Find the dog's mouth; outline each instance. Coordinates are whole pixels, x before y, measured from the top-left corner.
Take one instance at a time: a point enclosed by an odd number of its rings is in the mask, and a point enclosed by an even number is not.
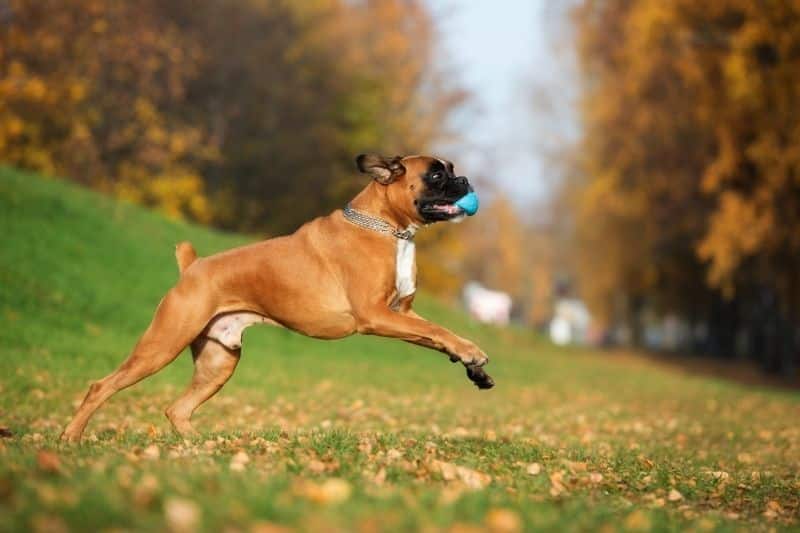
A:
[[[437,202],[429,205],[428,210],[436,213],[440,213],[449,216],[457,216],[464,213],[464,209],[458,206],[453,203],[441,202]]]
[[[459,221],[468,216],[472,216],[478,211],[479,205],[478,197],[470,187],[466,194],[459,196],[456,200],[450,199],[432,198],[418,202],[418,208],[422,217],[427,222],[442,221],[446,220],[455,221]]]
[[[426,222],[433,222],[450,220],[466,214],[464,209],[454,204],[458,199],[453,200],[428,200],[430,201],[421,200],[418,204],[418,210],[420,214]]]

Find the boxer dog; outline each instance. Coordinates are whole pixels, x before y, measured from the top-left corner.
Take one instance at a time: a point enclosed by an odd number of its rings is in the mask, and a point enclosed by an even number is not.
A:
[[[190,243],[180,243],[175,250],[181,277],[158,304],[154,317],[126,361],[114,372],[91,385],[80,407],[62,434],[62,440],[78,442],[91,416],[109,397],[166,367],[189,345],[194,359],[194,373],[188,389],[165,412],[176,431],[183,435],[195,434],[189,420],[196,408],[220,390],[234,372],[240,357],[243,330],[250,325],[263,323],[285,327],[311,337],[334,340],[357,333],[400,339],[439,351],[465,366],[469,378],[481,389],[489,389],[495,384],[482,368],[488,361],[486,354],[473,343],[419,316],[411,308],[415,292],[416,271],[413,236],[419,227],[436,222],[456,219],[477,210],[477,203],[464,209],[459,202],[473,194],[467,178],[455,175],[452,163],[432,157],[416,156],[387,158],[377,155],[359,155],[356,161],[359,170],[373,178],[346,208],[308,222],[293,233],[198,259]]]

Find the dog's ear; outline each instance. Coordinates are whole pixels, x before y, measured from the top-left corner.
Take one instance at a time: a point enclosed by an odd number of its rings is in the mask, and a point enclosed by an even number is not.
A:
[[[404,174],[406,170],[402,162],[402,158],[398,156],[388,159],[376,154],[361,154],[355,159],[359,170],[363,173],[371,175],[373,179],[384,185],[388,185]]]

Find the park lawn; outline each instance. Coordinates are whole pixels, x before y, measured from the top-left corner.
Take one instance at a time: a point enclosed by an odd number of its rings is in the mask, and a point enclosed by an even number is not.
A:
[[[8,430],[0,440],[0,531],[192,530],[279,531],[281,525],[309,531],[455,530],[760,530],[796,528],[800,507],[800,397],[796,392],[765,389],[685,374],[637,356],[556,348],[528,331],[477,326],[455,309],[421,295],[418,307],[421,313],[478,342],[493,359],[487,369],[499,384],[492,391],[479,391],[442,355],[400,342],[364,336],[326,343],[270,327],[249,329],[240,366],[226,389],[200,409],[193,419],[202,436],[188,441],[173,435],[162,412],[190,380],[191,360],[187,352],[160,374],[112,398],[93,418],[81,446],[60,445],[57,437],[90,383],[119,365],[147,323],[158,300],[178,277],[172,251],[176,242],[189,238],[202,256],[251,240],[180,223],[62,182],[0,167],[0,389],[0,426]]]

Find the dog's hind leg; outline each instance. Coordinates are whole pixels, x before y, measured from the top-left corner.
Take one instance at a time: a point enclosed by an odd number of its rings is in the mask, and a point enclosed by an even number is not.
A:
[[[197,434],[190,422],[191,415],[199,406],[219,391],[232,375],[240,359],[241,349],[230,349],[215,340],[204,338],[199,338],[192,343],[192,352],[195,366],[193,378],[187,390],[167,409],[165,414],[177,432],[184,436]]]
[[[60,437],[64,441],[79,441],[87,423],[95,411],[110,397],[117,392],[134,384],[160,370],[175,359],[180,353],[203,329],[213,313],[212,303],[203,301],[185,287],[178,286],[169,291],[159,306],[150,325],[138,342],[128,359],[114,372],[91,385],[81,405]]]

